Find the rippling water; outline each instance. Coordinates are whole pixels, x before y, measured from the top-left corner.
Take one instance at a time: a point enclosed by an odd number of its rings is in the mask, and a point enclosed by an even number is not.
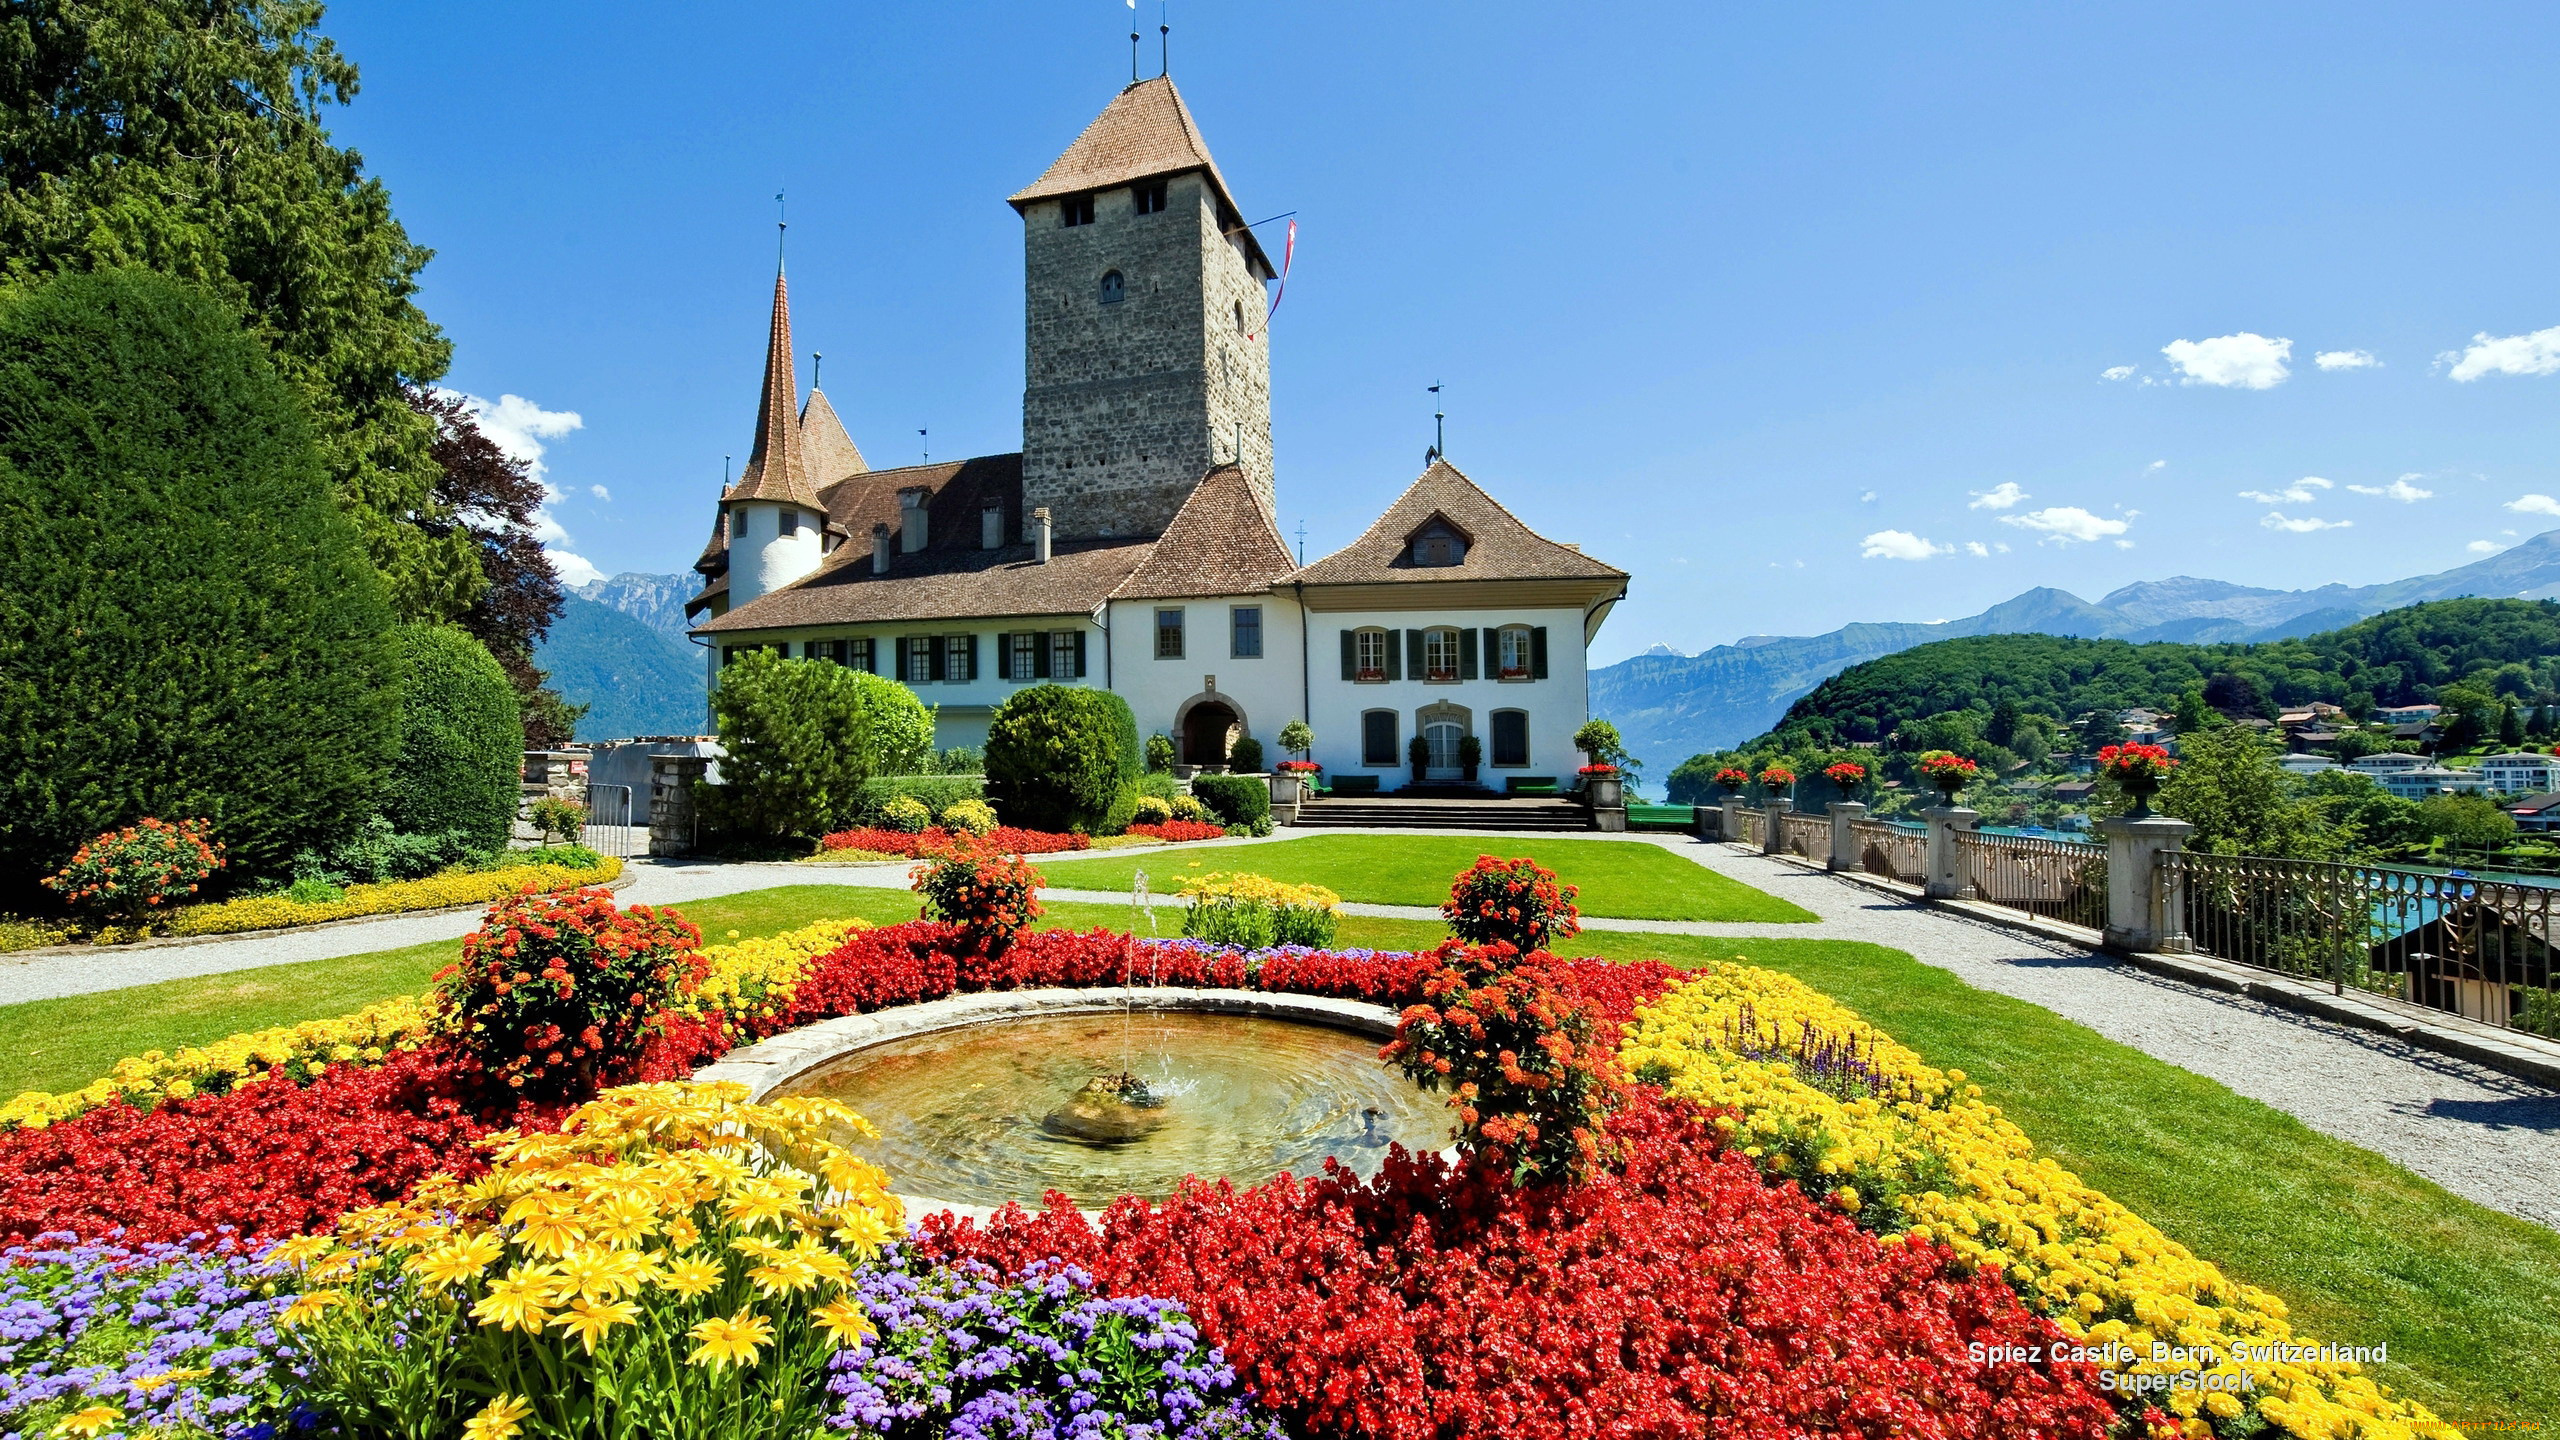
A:
[[[1127,1193],[1160,1198],[1188,1173],[1249,1184],[1282,1172],[1315,1175],[1330,1155],[1364,1175],[1376,1173],[1391,1141],[1419,1151],[1444,1148],[1451,1126],[1444,1095],[1427,1094],[1376,1058],[1378,1041],[1322,1026],[1264,1019],[1200,1014],[1138,1012],[996,1022],[872,1047],[793,1083],[790,1093],[828,1096],[847,1103],[879,1127],[880,1139],[850,1141],[855,1151],[882,1165],[900,1192],[981,1206],[1017,1201],[1036,1209],[1043,1192],[1055,1188],[1090,1208]],[[1100,1146],[1045,1134],[1041,1120],[1088,1080],[1127,1068],[1168,1102],[1162,1127],[1126,1145]]]

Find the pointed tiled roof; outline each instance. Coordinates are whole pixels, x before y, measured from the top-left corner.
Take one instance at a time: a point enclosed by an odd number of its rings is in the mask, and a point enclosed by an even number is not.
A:
[[[1624,581],[1627,573],[1535,533],[1445,459],[1435,461],[1383,515],[1353,543],[1286,578],[1307,585],[1533,579]],[[1451,566],[1415,566],[1407,549],[1410,537],[1436,515],[1453,525],[1468,538],[1463,561]]]
[[[1204,475],[1154,546],[1150,555],[1113,598],[1148,599],[1256,593],[1287,577],[1296,567],[1274,521],[1239,468],[1225,464]]]
[[[867,473],[871,469],[823,392],[813,387],[800,415],[799,428],[805,468],[813,484],[820,489],[849,476]]]
[[[1241,227],[1241,213],[1198,128],[1169,75],[1135,82],[1123,89],[1033,184],[1008,198],[1018,210],[1038,200],[1129,185],[1137,181],[1198,170],[1205,173],[1220,203],[1222,226]],[[1244,233],[1245,242],[1268,271],[1269,265],[1249,231]]]
[[[737,487],[726,499],[792,503],[814,510],[822,508],[806,466],[796,414],[797,396],[785,275],[777,271],[763,388],[753,449]]]

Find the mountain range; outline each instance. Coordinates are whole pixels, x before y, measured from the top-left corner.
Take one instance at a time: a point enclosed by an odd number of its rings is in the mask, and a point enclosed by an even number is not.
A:
[[[2035,588],[1971,617],[1932,623],[1856,623],[1816,636],[1753,636],[1689,656],[1663,648],[1590,672],[1591,712],[1616,724],[1630,752],[1661,774],[1692,754],[1729,747],[1771,728],[1794,700],[1850,665],[1937,640],[2010,633],[2208,644],[2286,639],[2338,628],[2366,616],[2424,601],[2468,597],[2560,598],[2560,529],[2532,537],[2497,555],[2449,571],[2370,586],[2329,585],[2307,590],[2273,590],[2184,576],[2127,585],[2092,602],[2056,588]]]
[[[686,638],[683,603],[699,587],[699,578],[689,574],[658,575],[628,572],[566,589],[562,611],[535,652],[536,663],[550,674],[552,686],[568,701],[590,707],[578,726],[577,739],[590,742],[648,735],[702,734],[707,724],[707,679],[703,651]]]

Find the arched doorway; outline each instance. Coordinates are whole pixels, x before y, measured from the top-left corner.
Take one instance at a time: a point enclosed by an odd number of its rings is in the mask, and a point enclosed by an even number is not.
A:
[[[1190,706],[1181,723],[1183,763],[1198,765],[1218,765],[1226,762],[1231,741],[1240,728],[1239,718],[1233,709],[1218,701],[1202,701]]]
[[[1437,702],[1420,708],[1416,715],[1417,733],[1427,746],[1428,752],[1423,779],[1427,783],[1453,783],[1464,779],[1460,742],[1471,731],[1471,713],[1467,708],[1446,702]]]

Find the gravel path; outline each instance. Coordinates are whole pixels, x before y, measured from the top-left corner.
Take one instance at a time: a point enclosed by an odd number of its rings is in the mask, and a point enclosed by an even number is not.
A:
[[[1677,836],[1628,835],[1622,843],[1655,844],[1750,886],[1790,899],[1821,918],[1814,924],[1738,924],[1591,919],[1592,929],[1715,936],[1855,939],[1903,950],[1977,987],[2028,1001],[2295,1116],[2323,1133],[2368,1148],[2479,1203],[2560,1229],[2560,1094],[2398,1040],[2148,974],[2088,950],[1902,901],[1875,890],[1736,849]],[[0,1004],[96,992],[170,979],[364,953],[459,937],[477,925],[476,912],[373,921],[292,934],[106,952],[0,958]],[[783,884],[903,888],[907,866],[711,865],[639,860],[624,903],[683,903]],[[1421,907],[1350,904],[1350,914],[1430,920],[1438,912]],[[1126,893],[1051,890],[1045,899],[1127,904]],[[1208,846],[1246,846],[1273,842],[1238,840]]]

